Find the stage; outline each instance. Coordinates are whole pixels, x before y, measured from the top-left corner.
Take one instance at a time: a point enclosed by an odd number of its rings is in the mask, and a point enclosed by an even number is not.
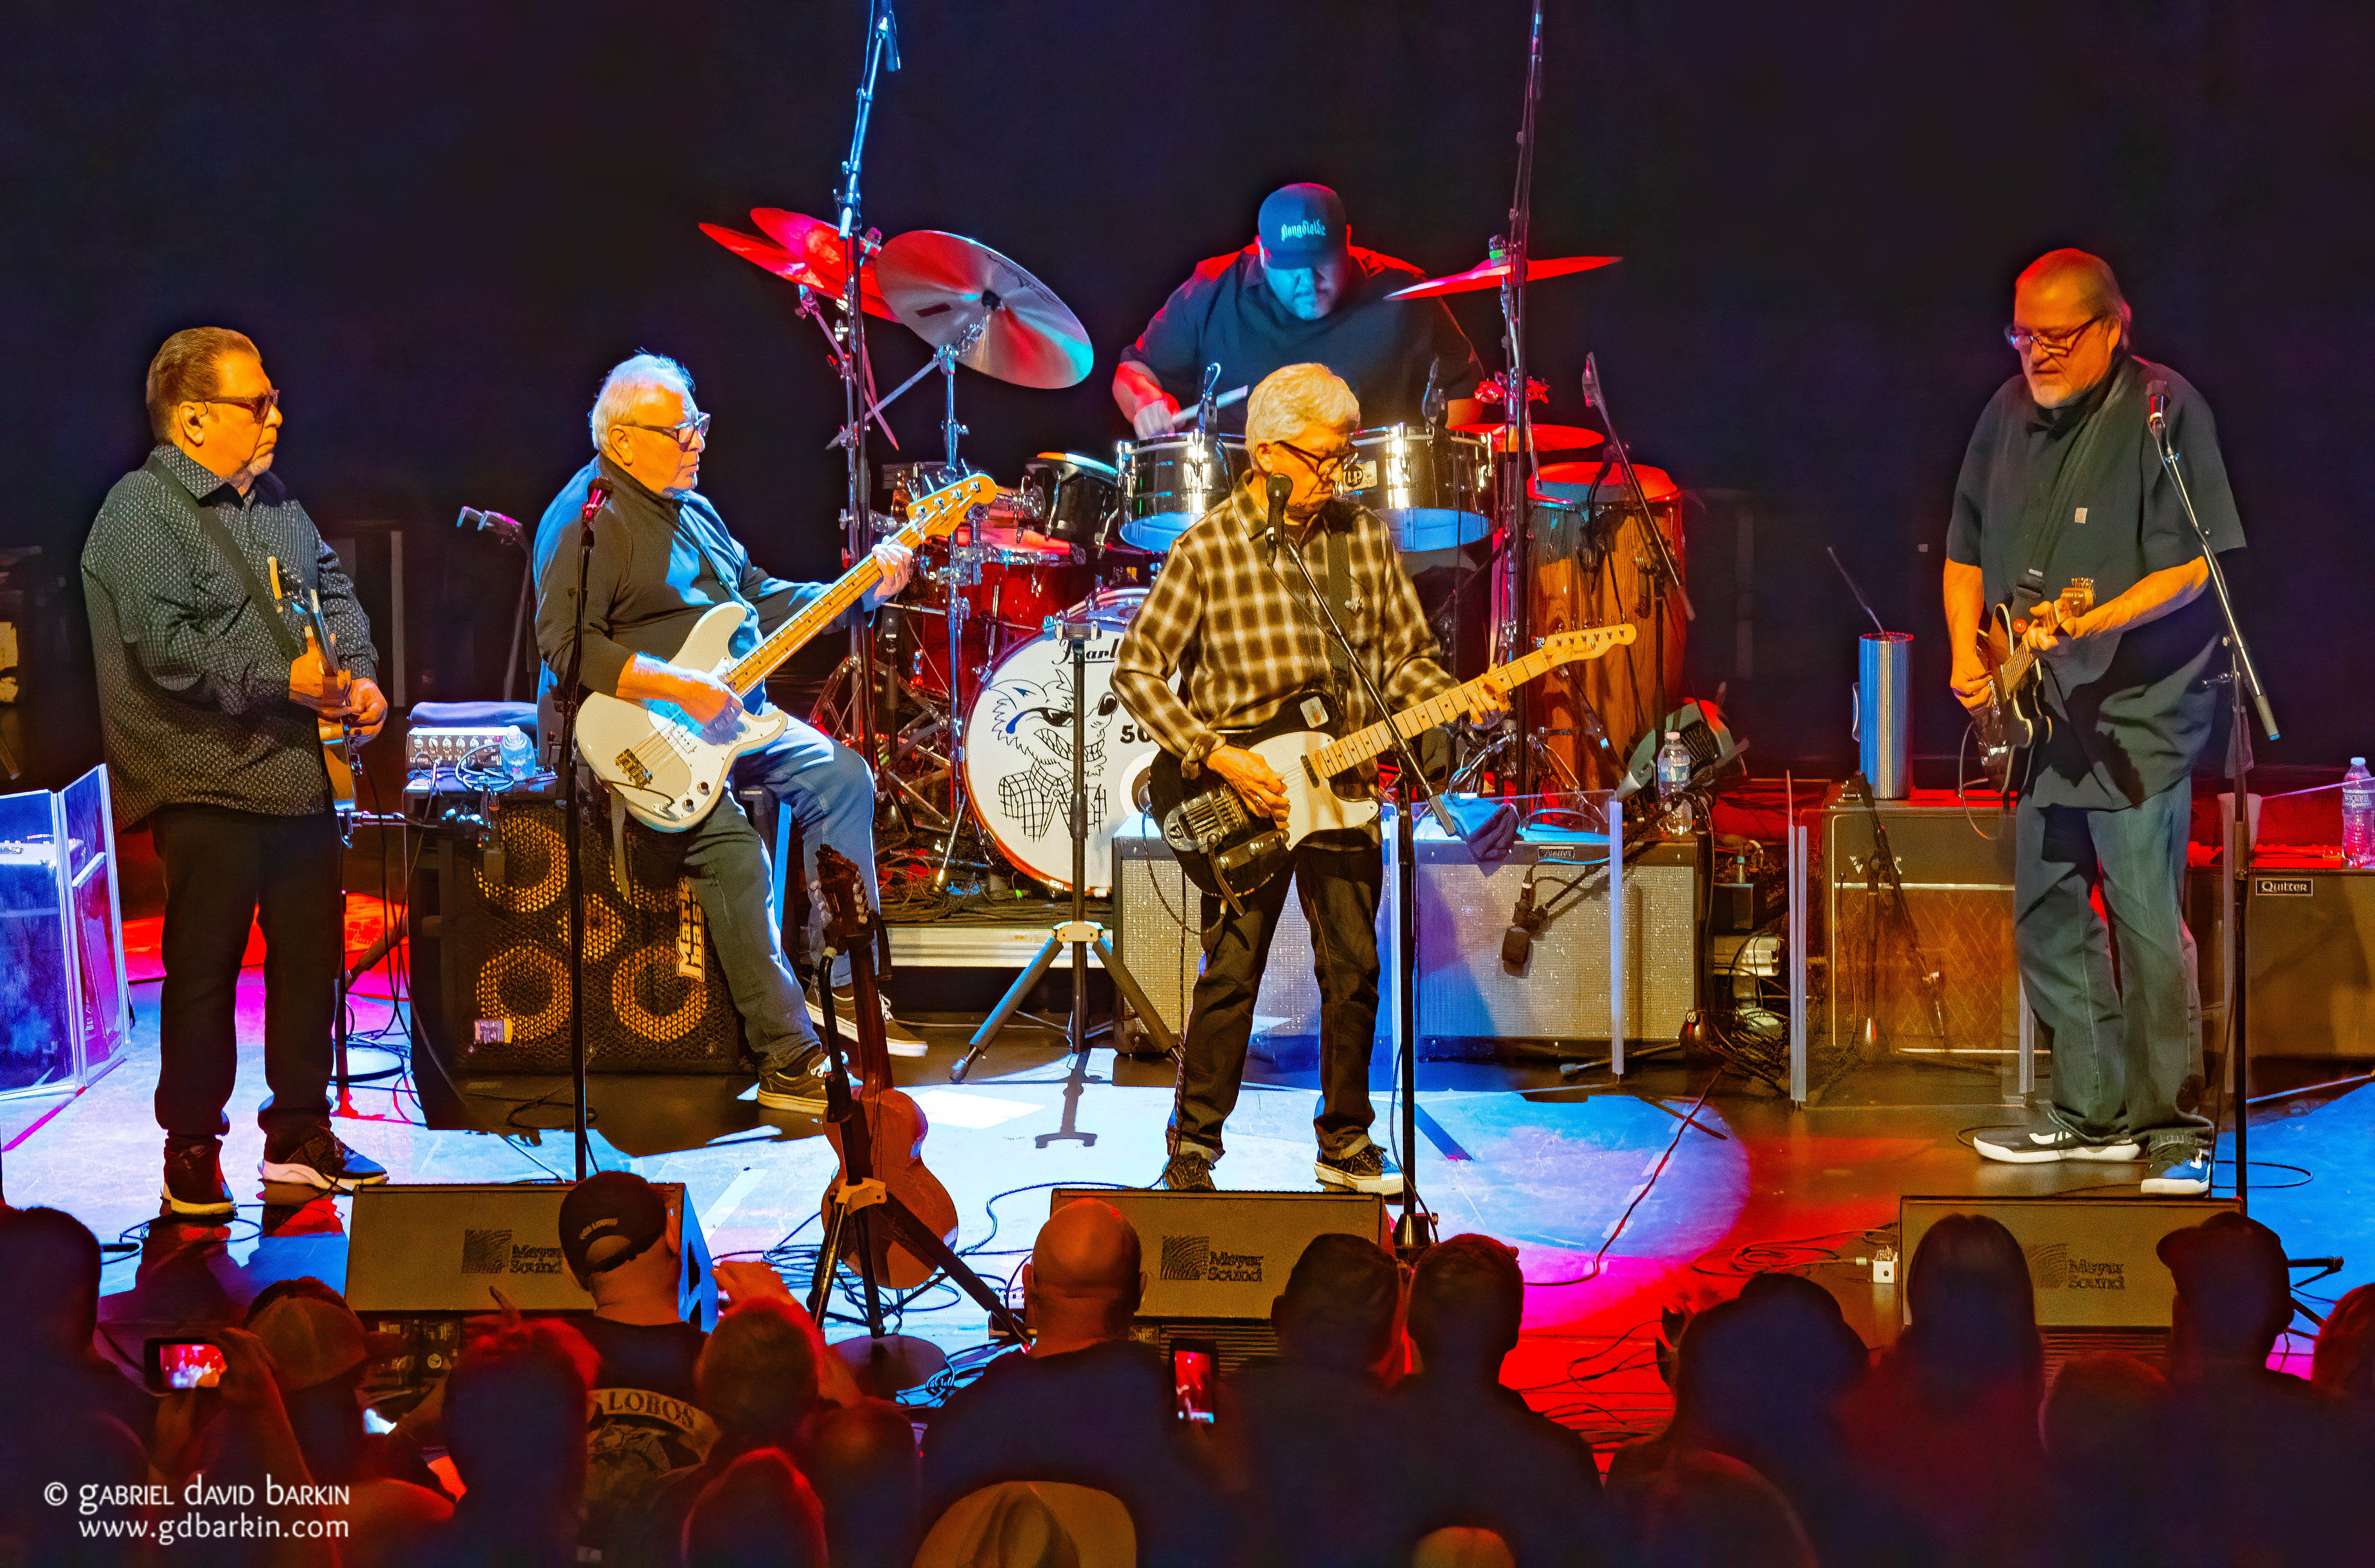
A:
[[[1911,1067],[1873,1068],[1805,1110],[1667,1054],[1613,1081],[1603,1067],[1567,1077],[1553,1063],[1420,1063],[1418,1177],[1443,1234],[1481,1230],[1519,1247],[1530,1287],[1521,1347],[1504,1375],[1539,1409],[1586,1432],[1602,1448],[1657,1428],[1670,1408],[1654,1356],[1660,1311],[1726,1296],[1757,1268],[1795,1268],[1827,1286],[1869,1344],[1886,1344],[1898,1323],[1896,1287],[1873,1284],[1870,1262],[1907,1193],[2010,1196],[2097,1187],[2130,1167],[1989,1165],[1956,1142],[1957,1132],[2015,1120],[1987,1079]],[[168,1325],[231,1318],[264,1282],[305,1274],[343,1282],[348,1202],[258,1185],[261,975],[242,977],[241,1081],[222,1161],[241,1207],[230,1231],[155,1220],[160,1137],[151,1116],[158,981],[135,980],[135,1043],[117,1068],[71,1100],[16,1100],[1,1111],[8,1201],[65,1208],[107,1241],[143,1242],[107,1262],[100,1319],[108,1342],[136,1358],[141,1338]],[[1076,1082],[1058,1032],[1018,1023],[962,1087],[946,1081],[971,1022],[923,1014],[930,1057],[896,1063],[897,1075],[932,1121],[925,1159],[957,1202],[960,1249],[993,1282],[1009,1278],[1027,1251],[1053,1184],[1149,1185],[1161,1170],[1170,1067],[1095,1050]],[[714,1256],[751,1255],[817,1241],[816,1205],[836,1164],[814,1121],[759,1110],[744,1079],[615,1076],[593,1080],[596,1163],[686,1185]],[[2252,1214],[2278,1231],[2292,1256],[2341,1255],[2345,1267],[2303,1293],[2313,1304],[2375,1278],[2375,1204],[2360,1172],[2375,1132],[2375,1085],[2270,1102],[2251,1122]],[[564,1080],[513,1079],[489,1084],[470,1103],[490,1126],[522,1128],[512,1137],[421,1126],[419,1101],[398,1079],[358,1085],[339,1135],[385,1163],[397,1183],[550,1181],[570,1172]],[[1223,1189],[1310,1190],[1315,1075],[1270,1071],[1256,1060],[1215,1176]],[[935,1287],[906,1307],[902,1327],[954,1353],[986,1345],[983,1310]],[[356,1028],[365,1037],[389,1020],[384,969],[358,987]],[[1382,1133],[1391,1102],[1389,1065],[1381,1051],[1373,1069]],[[945,973],[907,969],[903,982],[928,995]],[[2286,1342],[2306,1372],[2306,1335]],[[359,1050],[359,1072],[388,1062]]]

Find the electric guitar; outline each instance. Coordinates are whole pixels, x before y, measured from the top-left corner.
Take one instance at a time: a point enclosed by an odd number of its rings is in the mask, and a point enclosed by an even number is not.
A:
[[[1283,781],[1287,809],[1280,820],[1254,814],[1232,787],[1209,770],[1199,782],[1185,779],[1177,757],[1158,751],[1149,777],[1150,808],[1188,876],[1199,889],[1232,903],[1290,867],[1294,846],[1315,832],[1365,826],[1380,814],[1375,795],[1345,774],[1407,738],[1481,706],[1495,706],[1504,693],[1562,666],[1594,659],[1637,638],[1633,624],[1576,629],[1546,638],[1540,648],[1477,678],[1341,738],[1333,737],[1335,719],[1324,698],[1316,693],[1290,701],[1268,725],[1228,739],[1265,760]]]
[[[681,832],[699,825],[727,793],[725,779],[736,757],[772,743],[788,721],[780,712],[760,717],[738,701],[704,726],[671,701],[632,701],[598,692],[586,692],[577,720],[576,749],[588,768],[620,796],[634,818],[658,831]],[[880,582],[882,570],[869,553],[821,595],[738,660],[729,655],[730,642],[747,613],[739,604],[720,604],[703,614],[668,662],[715,676],[742,699],[759,688],[766,677]],[[895,541],[914,550],[928,538],[948,536],[973,508],[991,501],[998,487],[989,476],[972,474],[913,501]]]
[[[1985,704],[1973,712],[1972,723],[1978,733],[1980,766],[1989,779],[2001,789],[2010,776],[2015,754],[2035,743],[2050,720],[2037,691],[2038,654],[2025,641],[2025,631],[2035,624],[2059,630],[2094,608],[2093,580],[2078,577],[2051,603],[2041,607],[2032,619],[2016,614],[2010,600],[1992,607],[1981,631],[1979,654],[1990,673]]]

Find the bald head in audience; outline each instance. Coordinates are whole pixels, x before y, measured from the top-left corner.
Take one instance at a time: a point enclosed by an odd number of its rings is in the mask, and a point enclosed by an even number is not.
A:
[[[1039,1232],[1022,1275],[1027,1316],[1034,1331],[1032,1356],[1056,1355],[1123,1337],[1139,1306],[1144,1284],[1140,1237],[1117,1209],[1100,1200],[1081,1198],[1054,1212]]]

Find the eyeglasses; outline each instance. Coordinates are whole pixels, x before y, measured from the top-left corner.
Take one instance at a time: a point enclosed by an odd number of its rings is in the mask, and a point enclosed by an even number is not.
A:
[[[215,396],[192,400],[204,404],[220,404],[242,407],[247,410],[257,424],[261,425],[266,422],[277,407],[281,395],[280,390],[276,388],[248,398],[236,398]]]
[[[693,416],[675,426],[663,426],[630,421],[618,421],[626,427],[654,431],[669,436],[680,449],[689,450],[695,440],[704,437],[713,417],[706,413]]]
[[[2017,352],[2027,353],[2033,347],[2041,354],[2058,356],[2068,353],[2091,327],[2107,319],[2107,312],[2070,328],[2045,330],[2022,328],[2016,324],[2007,325],[2004,331],[2005,339]]]
[[[1324,455],[1308,453],[1289,442],[1278,442],[1278,445],[1302,461],[1321,481],[1333,483],[1355,454],[1350,447]]]

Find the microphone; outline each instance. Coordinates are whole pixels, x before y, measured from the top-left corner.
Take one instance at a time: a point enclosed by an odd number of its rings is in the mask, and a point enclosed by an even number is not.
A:
[[[1601,406],[1600,383],[1597,376],[1595,356],[1588,351],[1581,380],[1581,389],[1587,407],[1596,411],[1604,412]]]
[[[2149,428],[2156,437],[2165,437],[2168,399],[2168,383],[2165,378],[2155,376],[2147,384],[2147,420]]]
[[[487,511],[465,505],[460,508],[455,523],[457,527],[494,528],[498,531],[516,531],[522,526],[517,520],[497,512]]]
[[[611,483],[605,477],[597,476],[591,481],[581,513],[581,525],[590,531],[593,519],[608,500],[611,492]]]
[[[1448,403],[1439,386],[1441,362],[1439,355],[1430,358],[1429,368],[1421,403],[1422,417],[1430,427],[1439,423]]]
[[[1266,492],[1268,510],[1268,529],[1273,536],[1282,531],[1286,503],[1293,488],[1293,482],[1283,475],[1271,474],[1266,480]]]

